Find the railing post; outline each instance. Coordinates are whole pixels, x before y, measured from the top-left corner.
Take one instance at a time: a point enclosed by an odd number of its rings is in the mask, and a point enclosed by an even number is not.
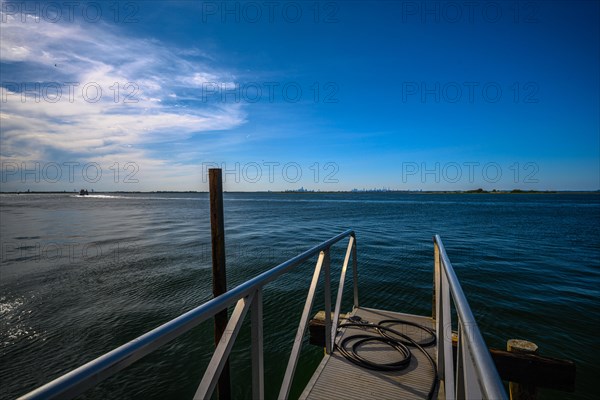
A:
[[[437,311],[437,297],[438,299],[437,293],[439,284],[438,280],[439,266],[439,248],[434,238],[434,258],[433,273],[432,308],[432,319],[436,321]]]
[[[323,263],[324,272],[325,278],[324,277],[325,285],[324,283],[325,310],[325,350],[326,354],[331,354],[332,349],[331,342],[331,325],[332,327],[331,318],[331,286],[330,263],[330,248],[325,249],[325,255]]]
[[[212,255],[212,276],[213,294],[215,298],[219,296],[227,291],[226,282],[226,267],[225,252],[224,229],[222,175],[222,170],[213,168],[209,170],[210,206],[211,233]],[[226,400],[231,399],[229,363],[227,360],[222,370],[218,383],[218,398],[221,400]],[[214,332],[215,346],[218,346],[228,323],[227,309],[225,309],[214,316]]]
[[[251,317],[252,365],[252,398],[255,400],[260,400],[264,399],[264,369],[263,346],[263,314],[262,293],[262,289],[258,289],[255,294],[251,308]]]
[[[352,266],[353,272],[353,283],[354,305],[353,303],[354,308],[358,308],[359,306],[358,287],[358,283],[357,260],[357,251],[356,247],[357,245],[355,236],[351,236],[354,238],[354,241],[352,249],[352,256],[353,262]]]
[[[449,281],[448,281],[444,265],[442,265],[440,280],[441,291],[440,293],[443,303],[441,311],[443,318],[443,324],[441,332],[442,336],[444,356],[444,382],[446,393],[446,400],[451,400],[452,398],[450,393],[454,393],[454,386],[455,384],[453,362],[452,337],[452,317],[450,307],[451,300],[450,295]]]
[[[350,237],[340,276],[339,284],[336,301],[334,309],[334,314],[331,331],[331,348],[334,349],[335,341],[337,332],[337,328],[339,320],[339,316],[341,307],[341,303],[343,298],[343,293],[347,269],[351,255],[355,240],[354,236],[350,236]]]
[[[469,379],[466,382],[467,395],[470,398],[482,398],[482,390],[480,382],[477,377],[477,373],[474,364],[473,359],[473,355],[471,350],[468,346],[465,339],[465,344],[466,348],[465,357],[463,361],[466,375]],[[467,329],[472,329],[472,327],[468,327]]]
[[[446,266],[444,265],[438,243],[439,238],[437,235],[434,239],[434,253],[436,269],[436,309],[436,328],[438,348],[437,351],[438,373],[440,380],[443,380],[447,400],[452,400],[454,397],[454,390],[455,386],[452,347],[452,339],[451,334],[452,326],[450,308],[450,295],[449,284],[446,273]]]
[[[300,352],[302,345],[303,336],[307,326],[310,313],[312,306],[317,285],[321,269],[323,265],[325,257],[325,252],[321,251],[314,271],[309,290],[299,325],[297,330],[289,360],[287,365],[282,384],[278,397],[279,400],[286,399],[288,397]]]
[[[438,375],[440,380],[444,380],[444,360],[443,319],[442,306],[441,287],[441,273],[440,262],[439,245],[434,237],[434,297],[435,301],[434,306],[435,311],[433,313],[435,317],[437,341],[438,346],[436,360],[438,368]]]
[[[251,293],[249,296],[241,298],[237,303],[222,338],[214,352],[210,362],[193,399],[197,400],[211,399],[214,389],[219,381],[224,365],[228,362],[228,358],[242,325],[243,320],[253,301],[253,297],[255,293]]]
[[[456,398],[459,399],[465,398],[470,399],[482,398],[482,394],[479,380],[474,365],[472,355],[472,351],[466,339],[467,335],[465,331],[474,329],[474,326],[459,319],[459,329],[457,359],[457,365],[456,372],[457,376],[456,381],[456,392],[457,390]]]
[[[464,336],[463,327],[462,321],[458,320],[457,350],[455,376],[455,399],[466,399],[466,381],[467,377],[465,374],[464,358],[466,349],[465,348]]]

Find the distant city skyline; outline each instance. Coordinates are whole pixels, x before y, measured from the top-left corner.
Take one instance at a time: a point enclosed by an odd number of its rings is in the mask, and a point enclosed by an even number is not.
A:
[[[10,2],[1,0],[0,191],[92,191],[207,191],[207,168],[222,167],[226,191],[287,191],[301,187],[318,191],[350,191],[356,188],[388,188],[392,190],[600,190],[600,2],[489,2],[481,3],[400,1],[246,2],[148,2],[104,3]]]

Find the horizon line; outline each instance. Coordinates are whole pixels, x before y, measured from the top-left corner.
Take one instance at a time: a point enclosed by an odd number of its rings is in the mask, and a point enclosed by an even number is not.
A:
[[[578,193],[599,193],[600,189],[592,190],[544,190],[504,189],[495,189],[491,190],[479,189],[455,190],[424,190],[420,189],[412,190],[359,190],[306,190],[302,191],[298,190],[257,190],[251,191],[233,190],[223,190],[223,193],[284,193],[303,194],[336,193],[350,193],[354,194],[367,193],[450,193],[479,194],[495,194],[499,193],[504,194],[535,194]],[[95,194],[106,193],[171,193],[210,193],[209,191],[187,190],[154,190],[144,191],[145,190],[136,191],[105,190],[90,192]],[[0,194],[66,194],[79,193],[75,190],[71,191],[41,191],[37,190],[33,191],[30,190],[26,191],[0,191]]]

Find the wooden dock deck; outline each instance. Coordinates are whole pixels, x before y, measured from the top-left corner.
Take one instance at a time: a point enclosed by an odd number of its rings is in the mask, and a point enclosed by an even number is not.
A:
[[[390,399],[426,399],[434,377],[434,372],[430,363],[426,356],[417,348],[411,347],[412,357],[410,363],[406,369],[399,371],[377,371],[364,368],[357,365],[346,359],[337,349],[323,359],[299,399],[351,399],[362,400],[367,398]],[[350,315],[359,316],[362,320],[374,323],[388,319],[398,319],[407,320],[424,326],[433,328],[433,318],[366,308],[358,308]],[[400,356],[396,351],[384,344],[373,343],[361,347],[361,355],[369,361],[387,363],[398,360]],[[403,325],[401,329],[393,328],[417,341],[424,339],[427,333],[409,325]],[[336,343],[351,335],[364,334],[365,330],[359,328],[347,327],[337,334]],[[424,348],[435,359],[437,344]],[[434,398],[446,398],[443,394],[435,393]]]

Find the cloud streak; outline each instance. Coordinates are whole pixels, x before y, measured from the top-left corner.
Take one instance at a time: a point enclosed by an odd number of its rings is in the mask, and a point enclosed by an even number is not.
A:
[[[2,161],[14,162],[41,161],[56,161],[57,156],[64,159],[134,161],[166,176],[177,175],[173,161],[157,155],[156,146],[184,142],[197,135],[208,132],[231,130],[245,123],[246,115],[242,104],[210,104],[202,100],[201,87],[204,82],[218,82],[230,86],[236,78],[197,49],[174,49],[156,40],[129,36],[119,28],[104,23],[81,25],[74,23],[52,23],[44,20],[24,22],[10,15],[4,15],[1,30],[2,74],[0,132]],[[227,141],[226,134],[214,139],[210,140]]]

